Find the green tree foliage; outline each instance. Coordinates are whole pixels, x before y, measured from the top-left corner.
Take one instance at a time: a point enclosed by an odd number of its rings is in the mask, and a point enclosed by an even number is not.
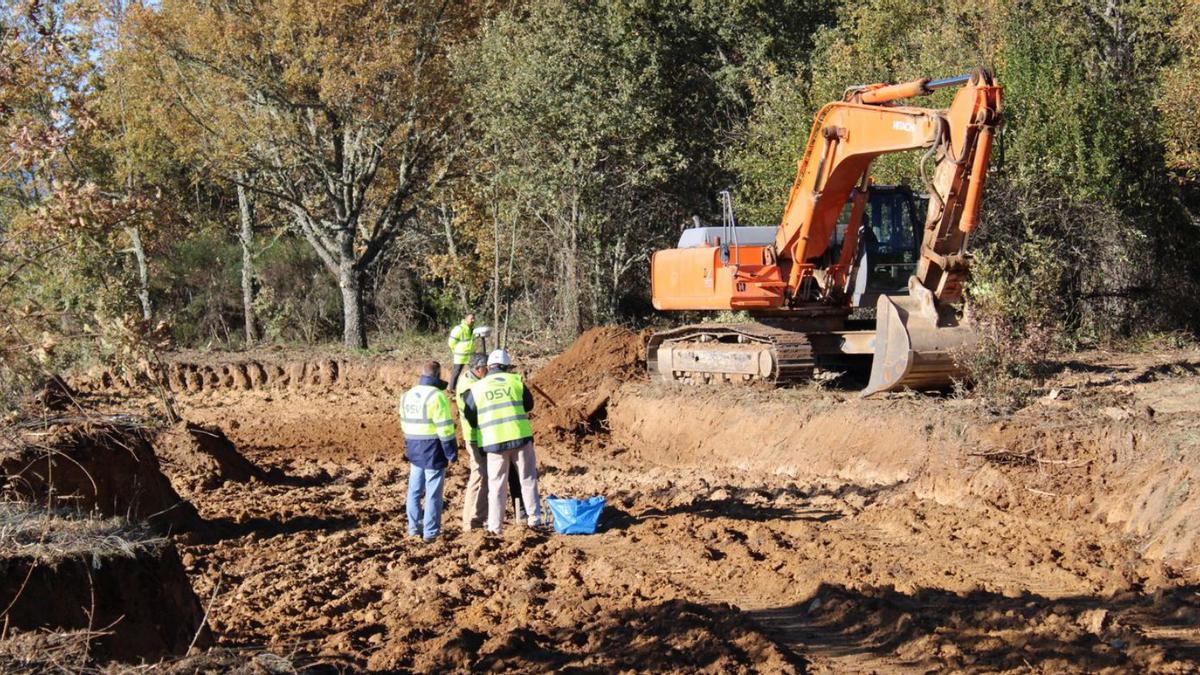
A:
[[[113,155],[105,140],[117,137],[97,103],[104,86],[103,57],[111,16],[106,5],[86,0],[61,0],[57,2],[4,3],[0,8],[0,135],[0,333],[0,400],[52,371],[101,356],[127,366],[147,356],[146,349],[158,344],[163,333],[134,315],[136,278],[132,273],[123,232],[153,222],[162,210],[154,190],[136,189],[113,179]]]
[[[717,161],[717,153],[748,112],[750,83],[807,52],[807,36],[824,15],[824,5],[810,2],[748,1],[722,5],[706,2],[618,0],[606,2],[539,2],[501,14],[459,58],[474,121],[477,154],[485,163],[480,179],[481,192],[493,200],[491,218],[509,223],[506,232],[522,254],[521,276],[538,285],[531,307],[554,307],[554,321],[562,333],[573,336],[582,326],[627,316],[636,299],[644,297],[648,251],[667,244],[692,213],[708,213],[714,192],[732,178]],[[496,232],[480,232],[481,247],[499,254]]]
[[[1014,276],[1006,284],[1034,277],[1032,265],[1051,263],[1059,270],[1058,294],[1029,299],[1066,306],[1063,312],[1048,314],[1085,337],[1126,332],[1157,322],[1200,321],[1194,298],[1196,234],[1179,227],[1184,220],[1167,168],[1155,99],[1160,74],[1175,58],[1175,44],[1168,32],[1178,15],[1179,3],[1162,0],[1056,2],[1021,0],[965,3],[874,0],[858,6],[843,24],[819,34],[810,69],[781,74],[760,92],[760,105],[748,124],[745,140],[727,161],[742,176],[742,196],[754,219],[772,223],[778,216],[817,107],[839,97],[847,84],[956,74],[978,64],[992,65],[1005,91],[1005,125],[997,152],[981,230],[974,244],[992,263],[1011,255],[1009,262],[988,267]],[[920,182],[909,157],[878,162],[872,171],[879,182]],[[1023,245],[1054,240],[1056,256],[1022,259]],[[918,105],[944,105],[944,93],[918,101]],[[1071,217],[1018,217],[1047,211]],[[1175,125],[1178,139],[1188,138],[1185,123]]]
[[[100,345],[99,326],[149,326],[127,315],[169,318],[176,337],[191,345],[231,341],[254,312],[270,339],[363,343],[368,328],[382,335],[447,324],[468,308],[488,313],[509,339],[572,334],[591,324],[649,319],[648,258],[697,216],[713,221],[716,191],[736,187],[742,223],[777,223],[817,109],[855,84],[957,74],[980,64],[993,66],[1005,90],[1005,124],[993,158],[971,294],[981,321],[993,314],[997,345],[1035,334],[1067,334],[1060,347],[1119,333],[1200,324],[1196,92],[1200,91],[1197,2],[1182,0],[984,0],[962,4],[944,0],[733,0],[536,0],[513,4],[340,0],[314,2],[170,0],[157,2],[11,1],[0,5],[0,308],[5,349],[34,355],[43,341],[62,351],[115,353],[119,339]],[[235,183],[256,193],[257,218],[276,230],[239,252],[230,235],[239,223]],[[894,157],[873,166],[876,180],[921,186],[913,157]],[[950,100],[944,91],[918,103],[937,107]],[[1000,368],[1019,375],[1027,363],[1008,360]],[[88,336],[68,351],[59,335]]]
[[[1193,1],[1183,2],[1179,16],[1171,28],[1170,42],[1179,49],[1179,58],[1161,72],[1157,104],[1162,117],[1164,141],[1166,145],[1168,163],[1184,193],[1183,206],[1188,212],[1187,221],[1179,227],[1193,238],[1200,235],[1200,137],[1200,116],[1194,112],[1195,101],[1200,94],[1200,3]]]
[[[761,224],[777,224],[817,112],[825,104],[842,99],[847,88],[856,84],[905,81],[922,77],[937,77],[968,72],[974,65],[994,63],[999,42],[996,31],[1004,11],[997,0],[965,4],[951,1],[874,0],[851,7],[837,24],[822,27],[815,36],[815,48],[808,60],[778,74],[755,90],[757,106],[742,131],[741,142],[725,154],[725,162],[739,177],[738,193],[746,220]],[[881,184],[911,181],[917,176],[913,157],[882,157],[873,168],[873,175]],[[919,104],[934,106],[947,103],[949,94],[941,93]]]

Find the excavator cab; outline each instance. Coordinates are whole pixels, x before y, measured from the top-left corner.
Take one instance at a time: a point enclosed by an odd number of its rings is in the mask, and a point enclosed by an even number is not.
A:
[[[907,294],[908,278],[915,273],[920,253],[923,217],[928,205],[928,197],[916,193],[907,185],[871,185],[868,195],[868,199],[859,228],[854,266],[847,288],[852,307],[874,307],[880,294]],[[840,218],[828,251],[831,262],[840,258],[852,210],[851,206],[847,205]]]

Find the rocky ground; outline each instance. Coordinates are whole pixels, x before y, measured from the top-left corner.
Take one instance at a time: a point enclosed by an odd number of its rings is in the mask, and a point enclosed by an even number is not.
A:
[[[187,460],[195,433],[182,426],[164,431],[158,446],[174,448],[163,468],[209,526],[180,538],[182,559],[218,645],[235,650],[269,649],[303,664],[395,670],[657,670],[729,672],[1122,671],[1195,672],[1200,666],[1200,496],[1192,489],[1200,455],[1200,353],[1184,350],[1143,355],[1087,354],[1065,365],[1038,401],[1008,417],[993,417],[972,400],[907,394],[867,400],[836,390],[685,389],[646,382],[637,375],[637,336],[612,329],[540,370],[538,438],[543,493],[609,499],[601,534],[579,537],[539,534],[514,525],[499,540],[461,531],[458,513],[466,466],[456,465],[448,482],[444,537],[429,546],[404,536],[405,461],[394,406],[411,363],[371,364],[373,375],[328,365],[279,367],[289,378],[237,376],[239,366],[205,365],[192,381],[177,364],[175,400],[185,419],[228,436],[222,462]],[[125,397],[108,382],[105,406],[136,408],[153,402]]]

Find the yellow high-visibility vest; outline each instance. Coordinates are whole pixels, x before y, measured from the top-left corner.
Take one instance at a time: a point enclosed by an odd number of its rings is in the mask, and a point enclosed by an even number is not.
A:
[[[452,354],[452,361],[454,365],[465,365],[469,363],[470,358],[474,351],[475,341],[471,326],[464,322],[452,328],[447,342]]]
[[[464,396],[471,386],[479,380],[469,368],[461,373],[456,386],[456,402],[458,407],[464,438],[468,442],[475,448],[480,448],[481,436],[479,429],[471,425],[465,414]]]
[[[472,385],[470,389],[477,413],[477,420],[481,438],[481,447],[486,448],[506,442],[532,438],[532,428],[524,407],[524,385],[520,375],[498,371],[488,375]]]
[[[406,392],[401,399],[399,406],[402,432],[407,440],[430,440],[435,439],[443,441],[454,439],[454,423],[448,398],[444,391],[430,385],[418,384]]]

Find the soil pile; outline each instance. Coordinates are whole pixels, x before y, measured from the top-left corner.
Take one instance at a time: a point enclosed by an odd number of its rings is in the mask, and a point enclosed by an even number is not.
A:
[[[92,631],[70,656],[72,668],[81,666],[84,658],[95,662],[152,660],[186,653],[194,638],[200,647],[210,642],[205,631],[200,631],[204,615],[173,544],[154,536],[147,528],[129,524],[121,519],[100,519],[52,513],[40,508],[6,505],[0,513],[7,539],[0,547],[0,607],[5,607],[4,623],[8,631]]]
[[[265,480],[266,474],[242,455],[219,427],[199,425],[184,421],[159,434],[156,440],[155,449],[166,473],[175,489],[186,495],[216,487],[227,481],[246,482],[252,479]]]
[[[560,440],[575,434],[581,434],[597,430],[606,418],[608,401],[622,383],[641,376],[644,370],[644,341],[640,335],[624,328],[608,326],[595,328],[585,332],[565,351],[553,359],[529,379],[536,388],[537,408],[534,417],[535,430],[541,434],[549,434]],[[544,395],[537,395],[539,389]]]
[[[104,516],[119,516],[146,521],[161,531],[191,530],[199,524],[199,516],[192,505],[180,497],[161,470],[146,429],[135,421],[115,416],[93,418],[86,422],[58,424],[42,427],[20,429],[0,449],[0,471],[6,478],[5,495],[11,498],[55,508],[67,507],[84,511],[93,511]]]

